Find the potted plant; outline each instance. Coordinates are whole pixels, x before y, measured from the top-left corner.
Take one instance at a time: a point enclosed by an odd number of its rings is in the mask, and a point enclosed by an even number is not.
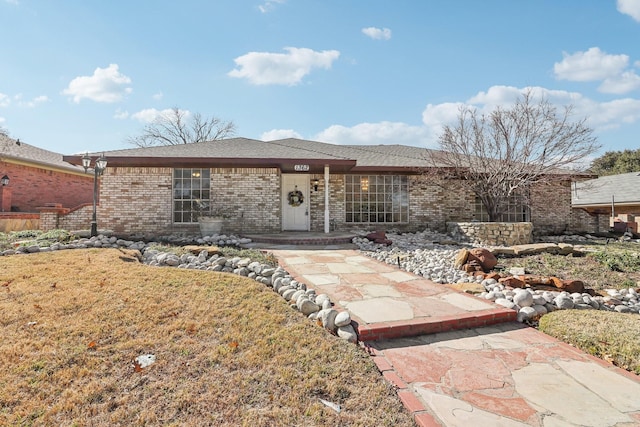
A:
[[[202,236],[208,236],[221,233],[224,221],[227,216],[225,213],[224,208],[218,204],[214,204],[214,201],[204,202],[202,200],[196,199],[194,202],[194,209],[193,213],[198,222]]]

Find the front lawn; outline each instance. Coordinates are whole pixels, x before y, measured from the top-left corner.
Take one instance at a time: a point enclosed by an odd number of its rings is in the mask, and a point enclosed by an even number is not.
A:
[[[274,292],[252,280],[229,274],[171,268],[150,267],[140,264],[132,252],[114,249],[85,249],[0,257],[0,366],[0,425],[179,426],[223,425],[230,426],[289,425],[414,426],[390,384],[384,381],[371,359],[360,348],[334,336],[303,317]],[[155,363],[145,367],[133,360],[143,355],[154,355]],[[322,400],[340,405],[340,412],[324,404]]]

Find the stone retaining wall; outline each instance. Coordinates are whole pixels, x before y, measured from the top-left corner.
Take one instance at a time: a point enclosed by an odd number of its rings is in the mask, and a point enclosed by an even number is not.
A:
[[[500,246],[508,246],[526,244],[532,243],[532,239],[533,224],[529,222],[508,223],[502,222],[447,222],[447,232],[457,240],[478,243],[483,245]]]

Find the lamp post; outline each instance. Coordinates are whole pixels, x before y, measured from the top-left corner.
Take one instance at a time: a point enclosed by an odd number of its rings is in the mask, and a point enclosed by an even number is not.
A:
[[[93,167],[94,173],[93,203],[93,211],[92,216],[90,236],[92,237],[97,236],[97,208],[96,210],[97,203],[98,181],[98,176],[103,173],[107,165],[107,160],[103,153],[99,158],[96,159]],[[82,163],[85,173],[90,169],[91,163],[92,158],[86,153],[82,158]]]

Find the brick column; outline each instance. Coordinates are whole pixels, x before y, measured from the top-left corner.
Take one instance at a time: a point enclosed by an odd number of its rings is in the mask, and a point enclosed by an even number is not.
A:
[[[0,186],[0,207],[2,212],[10,212],[11,210],[12,196],[12,189],[6,186]]]

